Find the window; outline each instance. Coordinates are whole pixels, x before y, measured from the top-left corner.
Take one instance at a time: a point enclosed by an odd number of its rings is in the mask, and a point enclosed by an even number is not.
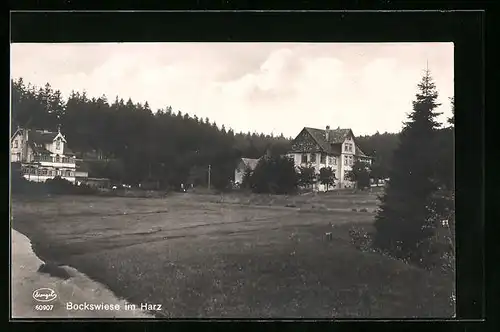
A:
[[[14,142],[14,148],[18,148],[18,142],[16,139]]]
[[[344,146],[344,150],[347,152],[352,152],[353,150],[353,144],[351,143],[346,143]]]
[[[308,161],[307,154],[302,154],[301,159],[301,163],[307,163]]]
[[[344,165],[348,165],[348,161],[349,162],[348,156],[344,156]]]
[[[55,160],[55,162],[58,162],[56,163],[60,162],[60,158],[59,155],[56,155]]]
[[[353,164],[353,156],[348,156],[349,160],[349,165],[352,166]]]
[[[59,150],[60,148],[60,140],[59,138],[56,142],[56,149]]]
[[[322,153],[320,158],[320,162],[321,164],[325,164],[326,162],[326,155]]]
[[[46,176],[48,171],[46,170],[48,169],[42,169],[42,175]]]
[[[316,153],[312,153],[311,156],[311,162],[314,163],[316,162]]]

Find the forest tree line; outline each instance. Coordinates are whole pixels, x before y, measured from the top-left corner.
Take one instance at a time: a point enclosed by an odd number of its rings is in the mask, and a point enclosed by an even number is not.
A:
[[[237,161],[240,157],[258,158],[269,152],[273,155],[285,154],[290,146],[292,138],[254,133],[237,133],[207,118],[203,118],[173,110],[171,105],[153,112],[147,102],[143,104],[117,97],[111,102],[104,95],[100,97],[89,97],[86,93],[72,92],[67,100],[63,99],[61,92],[52,88],[49,83],[42,87],[36,87],[20,78],[12,81],[12,131],[18,127],[56,131],[59,124],[73,151],[83,153],[98,151],[104,161],[92,163],[90,171],[95,177],[107,177],[115,181],[134,185],[147,180],[159,181],[160,187],[177,186],[181,183],[193,183],[197,185],[207,185],[208,165],[211,165],[211,181],[214,187],[221,189],[227,187],[232,179]],[[364,152],[375,157],[371,175],[376,178],[385,178],[389,174],[393,151],[398,145],[398,133],[377,133],[373,135],[356,137],[356,141]]]

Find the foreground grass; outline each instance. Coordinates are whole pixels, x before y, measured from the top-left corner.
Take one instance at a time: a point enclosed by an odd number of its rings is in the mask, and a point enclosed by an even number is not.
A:
[[[253,206],[251,199],[227,196],[226,203],[219,203],[216,195],[176,195],[163,199],[94,198],[90,197],[56,197],[41,201],[15,199],[13,203],[14,228],[27,235],[32,241],[35,250],[42,260],[72,266],[96,280],[105,284],[118,295],[134,303],[160,303],[163,307],[160,317],[429,317],[450,317],[453,313],[448,300],[452,285],[451,277],[429,273],[379,255],[359,252],[349,244],[348,228],[354,223],[369,228],[374,214],[350,211],[351,206],[377,208],[374,196],[364,194],[345,196],[324,195],[313,198],[277,198],[268,206]],[[284,208],[292,199],[297,208]],[[332,240],[326,241],[325,232],[332,232]],[[336,210],[319,211],[314,205]]]

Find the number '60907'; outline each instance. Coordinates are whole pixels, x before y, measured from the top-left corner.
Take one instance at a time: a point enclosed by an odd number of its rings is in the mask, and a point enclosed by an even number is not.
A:
[[[39,304],[35,305],[35,310],[42,311],[51,311],[53,309],[53,305],[51,304]]]

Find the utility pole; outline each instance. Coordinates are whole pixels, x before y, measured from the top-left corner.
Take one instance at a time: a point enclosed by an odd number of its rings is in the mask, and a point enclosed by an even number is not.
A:
[[[211,166],[209,163],[208,168],[208,188],[210,191],[211,183]]]

